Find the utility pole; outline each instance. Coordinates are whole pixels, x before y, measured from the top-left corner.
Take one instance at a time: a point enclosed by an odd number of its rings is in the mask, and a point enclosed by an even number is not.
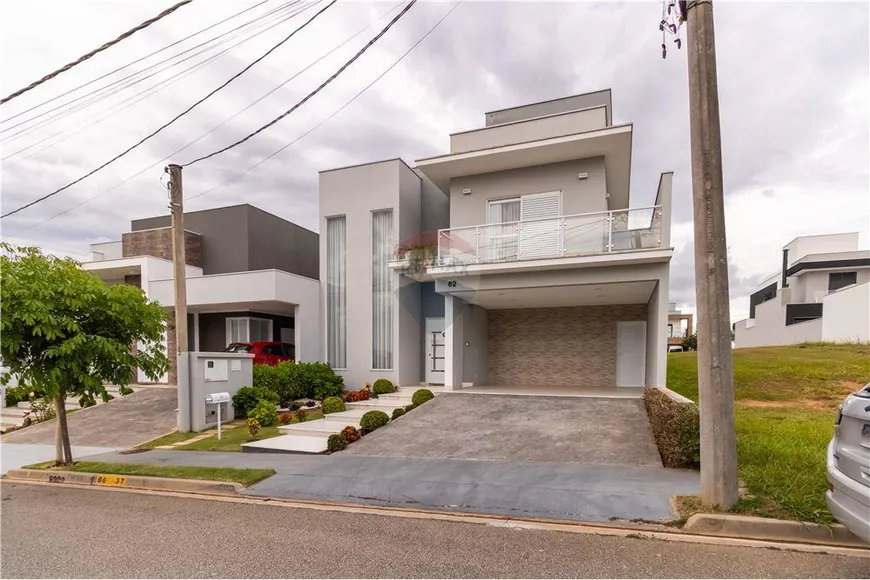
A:
[[[737,468],[731,333],[719,110],[712,0],[689,0],[685,15],[688,31],[688,49],[695,264],[695,277],[697,308],[698,365],[701,461],[701,502],[706,506],[727,510],[739,499]]]
[[[191,431],[190,419],[191,399],[189,376],[189,362],[187,358],[188,342],[187,314],[186,269],[184,228],[182,167],[171,163],[165,170],[170,176],[169,188],[170,196],[174,285],[176,352],[167,354],[176,356],[176,368],[178,396],[178,427],[181,432]]]

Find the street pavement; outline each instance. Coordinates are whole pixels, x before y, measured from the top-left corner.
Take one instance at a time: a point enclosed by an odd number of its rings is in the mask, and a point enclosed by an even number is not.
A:
[[[154,450],[135,454],[111,453],[88,458],[95,461],[222,467],[273,468],[277,474],[245,491],[248,495],[402,507],[579,521],[608,521],[612,519],[671,520],[675,518],[670,502],[671,495],[698,494],[698,472],[654,467],[548,463],[352,456],[342,452],[326,456],[314,455],[198,452]]]
[[[695,578],[717,577],[778,578],[830,577],[855,578],[870,576],[870,560],[863,558],[760,549],[500,527],[489,525],[291,508],[278,504],[260,505],[132,493],[3,483],[0,487],[2,502],[0,576],[49,578],[72,577],[224,577],[247,578],[346,577],[373,578],[388,577],[427,578],[626,577]]]

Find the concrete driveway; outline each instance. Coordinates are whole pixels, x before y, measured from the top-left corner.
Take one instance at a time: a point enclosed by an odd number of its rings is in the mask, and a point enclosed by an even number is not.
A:
[[[131,447],[168,433],[176,427],[177,390],[173,388],[153,387],[139,390],[132,394],[114,399],[108,403],[86,408],[67,415],[71,445],[84,447],[123,448]],[[56,418],[4,435],[0,441],[4,444],[33,444],[54,445]]]
[[[410,458],[561,463],[642,467],[662,467],[661,461],[652,434],[642,399],[517,396],[445,393],[352,445],[340,455]]]

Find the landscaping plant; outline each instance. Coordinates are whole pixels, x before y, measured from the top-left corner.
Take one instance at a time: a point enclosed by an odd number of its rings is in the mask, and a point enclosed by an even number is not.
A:
[[[406,413],[405,409],[401,408],[397,408],[393,410],[391,419],[394,420],[402,416]]]
[[[369,433],[385,425],[389,422],[389,417],[385,412],[377,410],[367,411],[361,418],[360,423],[361,428],[364,432]]]
[[[348,444],[347,442],[341,434],[333,434],[328,437],[327,444],[327,450],[330,452],[334,452],[341,451],[347,448]]]
[[[323,400],[322,406],[322,410],[325,415],[333,413],[342,412],[346,410],[346,406],[344,401],[340,398],[336,396],[332,396]]]
[[[240,414],[248,416],[253,409],[258,405],[261,400],[267,400],[275,404],[279,402],[277,394],[261,386],[257,386],[251,387],[247,386],[239,389],[232,398],[234,410]],[[264,365],[254,365],[258,367]]]
[[[258,420],[253,418],[249,418],[246,423],[249,432],[252,438],[256,439],[258,433],[260,429],[260,424]]]
[[[289,411],[282,411],[277,414],[278,418],[278,422],[283,425],[290,424],[293,420],[293,413]]]
[[[374,393],[378,395],[392,393],[397,392],[398,389],[394,386],[392,382],[384,378],[382,378],[375,381],[373,388]]]
[[[430,390],[426,389],[418,389],[412,396],[412,403],[417,406],[421,405],[426,402],[434,398],[434,394]]]
[[[406,405],[404,408],[405,413],[409,412],[416,408],[417,408],[418,405],[411,403],[413,404]]]
[[[0,322],[0,356],[6,369],[0,380],[6,385],[14,374],[22,385],[33,385],[54,403],[57,416],[56,463],[67,466],[73,462],[64,400],[71,396],[77,396],[84,407],[97,399],[108,400],[105,383],[120,385],[122,394],[130,391],[126,386],[139,370],[150,379],[157,380],[168,369],[168,361],[162,341],[165,337],[167,314],[162,306],[149,300],[140,288],[126,284],[107,285],[73,259],[47,255],[35,247],[18,247],[2,242],[0,261],[0,303],[4,312]]]
[[[296,413],[297,421],[301,423],[305,421],[307,417],[307,411],[304,409],[299,409]]]
[[[347,443],[351,443],[361,438],[362,434],[353,426],[348,425],[340,433]]]
[[[261,399],[254,409],[249,412],[248,416],[258,421],[259,425],[262,427],[269,427],[278,423],[278,416],[275,405],[273,402],[266,399]]]

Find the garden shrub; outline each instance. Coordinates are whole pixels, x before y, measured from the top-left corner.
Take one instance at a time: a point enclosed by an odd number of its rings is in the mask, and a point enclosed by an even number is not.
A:
[[[298,422],[300,422],[300,423],[305,421],[307,417],[307,411],[304,409],[299,409],[296,413],[296,417]]]
[[[377,410],[373,410],[365,413],[360,420],[360,425],[363,431],[368,433],[386,425],[389,421],[389,417],[385,412]]]
[[[644,392],[644,401],[652,430],[661,458],[663,466],[673,468],[697,468],[700,463],[700,433],[699,410],[696,404],[666,389],[646,388]]]
[[[353,426],[349,425],[342,429],[340,435],[344,438],[347,443],[351,443],[361,438],[362,434]]]
[[[248,413],[248,417],[257,420],[261,427],[269,427],[278,423],[278,416],[275,403],[266,399],[261,399],[255,407]]]
[[[426,402],[434,398],[434,394],[430,390],[426,389],[418,389],[412,396],[412,403],[417,406],[421,405]]]
[[[401,408],[397,408],[393,410],[391,419],[394,420],[402,416],[406,413],[405,409]]]
[[[403,408],[406,413],[411,411],[416,408],[417,408],[418,405],[412,403],[412,404],[407,405]]]
[[[277,414],[278,421],[281,425],[285,425],[290,424],[293,420],[293,413],[289,411],[282,411]]]
[[[374,393],[378,395],[397,392],[398,389],[394,386],[392,382],[384,378],[382,378],[375,381],[372,389]]]
[[[288,361],[283,361],[274,366],[268,365],[254,365],[253,372],[253,383],[255,387],[259,387],[274,393],[282,406],[289,406],[294,400],[307,397],[321,400],[329,396],[337,396],[343,389],[343,379],[335,374],[329,365],[322,363],[308,363]]]
[[[341,451],[347,448],[348,444],[344,437],[340,434],[333,434],[328,437],[327,444],[327,450],[330,452],[334,452]]]
[[[329,414],[333,413],[342,412],[346,410],[345,402],[336,396],[330,396],[323,400],[322,406],[322,410],[324,414]]]
[[[252,438],[256,438],[259,431],[260,427],[258,420],[252,418],[248,418],[246,423],[249,433]]]
[[[336,375],[330,366],[324,363],[294,363],[297,371],[295,378],[299,383],[299,388],[303,394],[299,395],[318,400],[322,400],[332,396],[338,396],[342,391],[344,386],[344,382],[342,377]]]
[[[264,388],[245,386],[238,390],[232,399],[234,409],[239,415],[248,416],[261,400],[267,400],[276,405],[279,401],[277,394]],[[255,365],[259,367],[264,365]]]

